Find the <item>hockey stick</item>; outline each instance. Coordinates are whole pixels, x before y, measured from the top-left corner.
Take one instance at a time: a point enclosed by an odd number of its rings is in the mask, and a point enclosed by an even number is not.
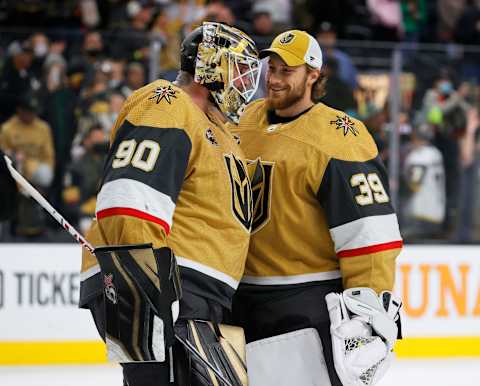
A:
[[[24,191],[46,210],[65,230],[69,232],[72,237],[85,248],[90,252],[93,253],[94,249],[92,245],[62,216],[55,210],[52,206],[30,183],[14,168],[11,160],[8,156],[4,156],[7,166],[12,176],[18,184],[22,187]]]
[[[18,184],[22,187],[24,191],[46,210],[79,244],[93,254],[94,248],[64,217],[60,215],[46,199],[13,167],[11,159],[5,155],[4,157],[7,166],[12,176]],[[175,333],[176,339],[205,366],[215,373],[216,376],[227,386],[233,386],[216,367],[203,358],[196,348],[189,342],[183,339]]]

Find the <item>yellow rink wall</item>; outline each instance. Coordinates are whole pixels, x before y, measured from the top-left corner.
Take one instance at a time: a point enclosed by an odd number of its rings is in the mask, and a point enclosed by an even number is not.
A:
[[[79,284],[80,248],[75,245],[38,245],[0,244],[0,365],[102,363],[106,362],[105,346],[99,338],[88,311],[77,309]],[[404,304],[402,312],[403,340],[398,341],[395,350],[399,358],[425,358],[480,357],[480,247],[470,246],[406,246],[399,259],[395,292],[402,297]]]

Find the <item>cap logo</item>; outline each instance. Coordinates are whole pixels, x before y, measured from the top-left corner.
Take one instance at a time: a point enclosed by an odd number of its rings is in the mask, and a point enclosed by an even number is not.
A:
[[[296,36],[292,33],[287,33],[283,35],[279,41],[282,44],[288,44],[292,42],[295,37]]]

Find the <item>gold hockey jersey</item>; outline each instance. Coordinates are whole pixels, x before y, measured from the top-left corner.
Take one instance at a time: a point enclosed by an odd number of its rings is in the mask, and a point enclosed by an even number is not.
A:
[[[214,116],[207,116],[183,90],[166,81],[160,80],[139,89],[127,99],[112,132],[110,150],[107,159],[101,188],[97,197],[96,220],[86,238],[95,246],[152,243],[154,248],[169,246],[176,255],[185,288],[194,293],[212,299],[229,308],[231,298],[243,274],[248,245],[251,222],[251,189],[242,153],[230,132],[224,130]],[[88,280],[100,271],[94,256],[84,251],[82,269],[81,306],[98,293],[97,281]]]
[[[282,119],[267,110],[264,99],[249,105],[233,132],[239,137],[241,146],[246,155],[251,179],[254,209],[252,233],[243,283],[262,285],[286,285],[342,278],[345,288],[367,286],[379,291],[392,289],[394,282],[395,260],[402,246],[397,218],[390,202],[387,175],[372,137],[360,121],[320,103],[293,119]]]

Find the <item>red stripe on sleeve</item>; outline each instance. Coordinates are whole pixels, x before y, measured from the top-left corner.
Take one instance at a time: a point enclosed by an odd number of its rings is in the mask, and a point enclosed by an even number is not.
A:
[[[161,225],[164,229],[167,235],[170,233],[170,227],[168,223],[160,218],[154,216],[136,209],[121,207],[112,207],[114,208],[109,208],[102,210],[96,213],[97,219],[100,219],[112,216],[119,215],[129,216],[138,218],[153,222]]]
[[[385,243],[364,247],[354,249],[346,250],[341,251],[337,253],[337,257],[341,258],[348,257],[353,257],[378,252],[394,249],[402,248],[403,244],[403,240],[401,240]]]

